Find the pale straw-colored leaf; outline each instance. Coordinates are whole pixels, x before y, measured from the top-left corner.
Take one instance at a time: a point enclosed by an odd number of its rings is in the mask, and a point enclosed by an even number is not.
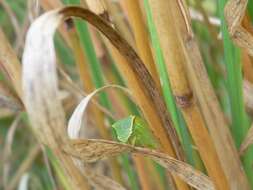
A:
[[[89,141],[80,141],[79,144],[77,139],[77,141],[73,142],[71,146],[67,146],[66,151],[71,155],[75,157],[80,157],[81,155],[83,161],[88,162],[92,162],[100,160],[105,157],[108,157],[113,155],[117,155],[121,153],[126,151],[126,149],[119,148],[118,146],[108,146],[107,144],[99,142],[95,143],[89,143]],[[79,138],[79,134],[82,126],[86,123],[87,118],[87,114],[85,114],[86,109],[87,109],[89,104],[94,96],[98,94],[98,93],[107,89],[114,88],[119,89],[128,94],[129,92],[123,87],[116,85],[108,85],[101,88],[95,90],[82,99],[78,106],[75,109],[69,120],[68,125],[68,135],[71,139],[75,139]],[[75,164],[81,169],[81,168],[85,170],[86,177],[88,178],[90,182],[96,189],[100,190],[104,189],[111,190],[122,190],[126,189],[121,186],[121,185],[109,178],[105,176],[91,170],[86,166],[78,159],[74,159]],[[98,140],[94,140],[95,142]]]
[[[54,10],[44,14],[34,21],[27,33],[25,47],[23,55],[23,86],[24,96],[23,100],[27,111],[34,131],[41,143],[45,144],[52,149],[54,153],[61,163],[61,165],[64,169],[67,180],[68,179],[72,189],[88,189],[89,187],[87,181],[82,172],[75,164],[71,157],[62,152],[62,145],[68,145],[67,136],[65,129],[65,117],[63,108],[60,100],[56,68],[56,59],[53,36],[64,15],[58,13],[59,10]]]
[[[117,146],[112,147],[98,141],[97,143],[89,143],[89,140],[85,141],[79,141],[78,140],[71,143],[72,146],[67,146],[65,150],[67,152],[71,155],[75,157],[80,157],[81,155],[83,161],[88,162],[92,162],[100,160],[105,157],[108,157],[116,154],[117,155],[125,151],[125,149],[121,149]],[[110,88],[114,88],[122,90],[124,92],[129,93],[126,89],[120,86],[116,85],[108,85],[101,88],[95,90],[91,93],[84,97],[75,109],[69,120],[67,129],[69,138],[74,139],[78,139],[81,128],[86,122],[84,122],[87,118],[87,114],[85,114],[86,109],[87,109],[89,104],[94,96],[100,92]],[[91,170],[80,161],[76,159],[74,159],[75,164],[79,167],[84,169],[86,176],[94,187],[99,190],[107,189],[108,190],[122,190],[126,189],[121,186],[121,185],[109,178],[105,176]],[[94,140],[95,142],[98,140]]]
[[[95,90],[82,99],[78,106],[75,109],[69,120],[68,125],[68,136],[72,139],[78,138],[79,137],[79,133],[82,126],[82,121],[87,119],[85,117],[85,112],[89,104],[89,103],[95,95],[99,94],[98,93],[107,89],[114,88],[118,89],[124,92],[128,95],[130,96],[130,93],[123,87],[116,85],[109,85],[105,86]]]
[[[90,10],[94,11],[95,13],[99,15],[103,15],[106,11],[106,5],[104,1],[105,0],[86,0],[86,2]]]
[[[134,152],[144,155],[145,155],[152,159],[161,165],[173,174],[177,175],[179,177],[187,183],[193,187],[199,190],[215,190],[214,184],[213,183],[210,179],[210,178],[205,175],[188,164],[184,162],[180,161],[165,154],[154,150],[151,150],[146,148],[134,147]]]
[[[27,34],[25,47],[23,55],[23,79],[24,101],[27,110],[35,132],[36,132],[42,142],[51,146],[56,146],[57,142],[53,135],[64,135],[63,131],[65,123],[65,118],[64,113],[59,96],[58,84],[56,72],[56,58],[53,39],[55,31],[59,24],[62,18],[62,15],[57,14],[58,10],[56,10],[44,14],[33,22]]]

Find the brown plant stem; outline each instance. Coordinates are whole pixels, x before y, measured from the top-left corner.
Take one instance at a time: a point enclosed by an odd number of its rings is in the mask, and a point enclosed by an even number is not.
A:
[[[166,133],[167,133],[164,128],[163,128],[160,120],[157,116],[153,106],[151,104],[150,106],[150,101],[147,97],[143,92],[142,88],[143,88],[140,84],[133,71],[129,68],[128,63],[124,57],[120,55],[118,51],[113,47],[109,44],[108,45],[108,46],[114,59],[117,63],[120,71],[125,77],[125,79],[137,102],[145,117],[149,123],[152,131],[160,144],[162,150],[172,156],[176,157],[170,141]],[[182,181],[175,177],[175,180],[179,188],[182,188],[182,190],[187,187]]]
[[[106,7],[108,11],[111,16],[112,20],[112,23],[114,23],[116,28],[122,35],[132,47],[135,47],[134,39],[132,33],[127,24],[126,21],[124,13],[119,4],[119,2],[112,2],[109,0],[104,0]]]
[[[155,81],[158,87],[160,87],[160,83],[159,79],[154,60],[152,52],[150,47],[150,43],[148,34],[146,26],[144,22],[143,17],[141,10],[140,3],[139,5],[139,0],[126,0],[122,3],[124,3],[127,9],[130,25],[132,26],[133,32],[134,34],[137,47],[137,53],[138,51],[140,57]]]
[[[246,176],[242,168],[240,160],[234,144],[233,140],[217,98],[209,79],[197,44],[193,33],[191,28],[191,24],[188,11],[186,4],[184,0],[179,0],[175,1],[169,0],[170,6],[172,10],[174,21],[177,25],[175,27],[180,35],[180,43],[184,52],[186,59],[184,66],[192,88],[199,106],[204,118],[206,125],[208,128],[218,155],[222,168],[226,176],[228,184],[231,189],[249,189],[249,184],[247,180]]]
[[[15,53],[10,44],[6,38],[3,32],[0,27],[0,42],[1,40],[0,47],[0,68],[8,79],[10,80],[19,98],[22,98],[21,81],[21,66],[17,57]]]
[[[220,164],[219,159],[211,138],[205,125],[205,121],[201,114],[201,110],[199,109],[193,96],[193,93],[189,85],[184,66],[184,62],[186,62],[187,58],[184,53],[183,47],[181,46],[180,37],[182,37],[178,33],[177,27],[182,27],[176,25],[174,16],[171,11],[167,11],[170,9],[173,10],[171,1],[153,0],[149,0],[153,15],[155,24],[157,29],[163,53],[165,58],[165,62],[168,70],[173,92],[178,106],[181,110],[190,132],[197,147],[209,174],[218,189],[229,189],[227,183],[226,178]]]

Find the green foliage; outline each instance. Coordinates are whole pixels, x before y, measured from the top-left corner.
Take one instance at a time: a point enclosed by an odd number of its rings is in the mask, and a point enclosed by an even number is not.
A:
[[[226,80],[230,103],[231,119],[232,120],[231,131],[235,141],[236,146],[239,147],[247,132],[250,126],[247,115],[245,111],[244,103],[243,99],[242,86],[243,79],[242,75],[241,64],[240,50],[233,43],[230,38],[225,21],[224,16],[224,7],[227,0],[218,1],[220,17],[222,22],[222,31],[224,47],[224,56],[225,64],[227,72],[227,76]],[[251,147],[247,152],[243,158],[244,167],[247,174],[252,187],[253,187],[253,173],[252,169],[253,159],[253,148]]]

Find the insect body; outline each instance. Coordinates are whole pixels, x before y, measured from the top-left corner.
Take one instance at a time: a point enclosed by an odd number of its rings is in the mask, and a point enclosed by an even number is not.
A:
[[[121,142],[128,143],[132,145],[143,146],[152,148],[156,147],[156,143],[152,134],[148,127],[148,125],[145,120],[137,116],[136,116],[131,115],[126,118],[120,120],[114,123],[112,126],[116,133],[117,137],[117,139]]]

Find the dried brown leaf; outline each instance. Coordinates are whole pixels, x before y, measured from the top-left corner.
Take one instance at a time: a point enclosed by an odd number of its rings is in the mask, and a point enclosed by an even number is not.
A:
[[[10,80],[15,89],[17,94],[18,94],[19,98],[22,98],[21,81],[21,66],[19,61],[14,51],[11,46],[2,30],[0,29],[0,42],[1,40],[0,47],[0,68],[4,73],[6,77],[6,78]]]
[[[205,190],[203,189],[210,190],[214,190],[215,188],[213,183],[210,179],[210,178],[205,175],[197,170],[193,168],[193,167],[186,163],[175,159],[163,153],[157,152],[158,151],[142,148],[135,148],[135,152],[146,155],[167,169],[171,173],[176,175],[193,187],[200,190]]]
[[[115,156],[124,152],[129,152],[146,156],[152,159],[164,167],[170,172],[180,177],[187,183],[193,187],[200,190],[215,190],[214,185],[212,181],[206,176],[202,173],[198,171],[188,164],[181,161],[175,159],[163,153],[151,149],[136,147],[129,145],[106,140],[83,139],[83,140],[71,140],[72,148],[70,149],[66,149],[66,152],[77,158],[78,158],[85,162],[93,162],[106,157],[111,156]]]
[[[71,140],[70,142],[72,146],[70,147],[72,148],[67,147],[66,146],[65,151],[75,157],[79,158],[84,161],[87,162],[93,162],[112,156],[116,156],[124,152],[128,152],[132,151],[132,146],[111,141],[106,140],[90,139],[79,139],[77,140]]]

